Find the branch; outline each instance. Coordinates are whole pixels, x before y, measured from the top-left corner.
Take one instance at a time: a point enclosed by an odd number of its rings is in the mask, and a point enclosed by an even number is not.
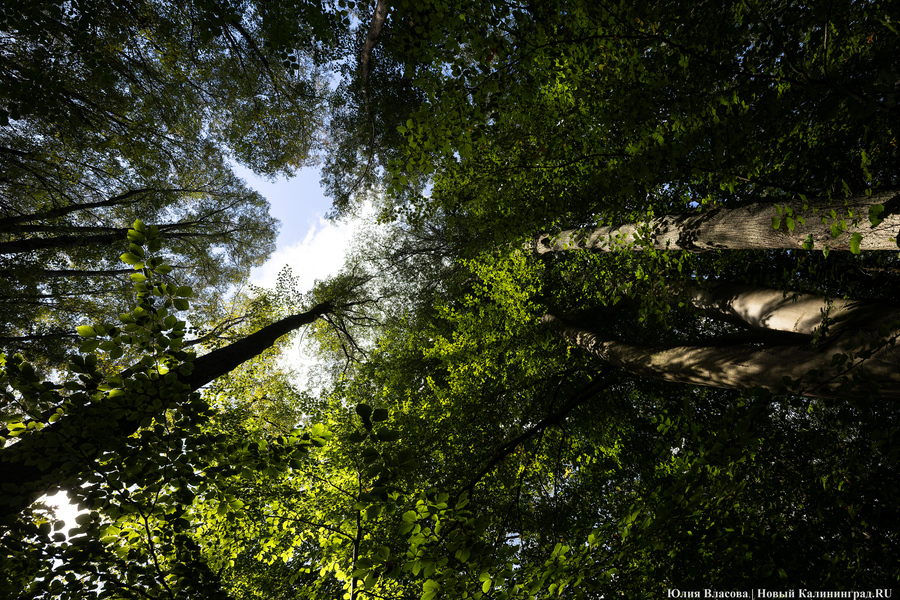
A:
[[[96,202],[76,204],[41,212],[0,219],[0,231],[4,231],[19,223],[41,219],[47,219],[59,217],[76,211],[102,207],[113,206],[120,204],[132,204],[141,202],[141,198],[129,199],[133,196],[154,192],[159,193],[193,193],[200,192],[204,190],[186,189],[175,189],[141,188],[143,189],[132,190],[105,200]]]

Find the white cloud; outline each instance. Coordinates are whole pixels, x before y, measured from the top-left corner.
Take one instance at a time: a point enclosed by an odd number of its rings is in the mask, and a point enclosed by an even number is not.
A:
[[[303,239],[286,246],[280,246],[263,266],[252,270],[250,276],[250,283],[256,286],[272,289],[277,283],[277,277],[285,266],[290,266],[292,275],[297,281],[296,292],[305,292],[311,289],[316,279],[323,280],[335,275],[341,270],[355,240],[364,229],[372,226],[376,209],[368,202],[358,213],[356,217],[333,223],[320,215],[308,220],[308,229]],[[304,343],[305,330],[301,330],[279,361],[283,367],[294,372],[297,387],[315,390],[321,389],[312,373],[319,366],[319,360],[307,352]],[[290,227],[294,230],[301,227],[301,218],[295,218],[294,222],[284,221],[282,228]]]
[[[318,222],[312,225],[303,240],[286,247],[278,249],[264,266],[252,270],[250,280],[253,285],[271,288],[275,286],[279,272],[287,265],[291,268],[293,276],[299,279],[299,289],[304,290],[310,289],[316,279],[322,280],[337,273],[344,264],[349,247],[358,226],[356,221],[333,223],[319,216]]]
[[[275,288],[278,275],[285,266],[289,266],[293,277],[297,279],[297,291],[304,292],[311,289],[316,279],[323,280],[338,273],[344,265],[354,239],[366,221],[372,217],[374,209],[368,205],[358,217],[335,223],[327,220],[320,216],[315,220],[310,220],[311,226],[302,240],[288,246],[279,248],[262,267],[253,269],[250,276],[250,283],[258,287]],[[314,368],[319,362],[304,351],[302,331],[281,359],[282,366],[295,370],[298,385],[305,387],[310,368]]]

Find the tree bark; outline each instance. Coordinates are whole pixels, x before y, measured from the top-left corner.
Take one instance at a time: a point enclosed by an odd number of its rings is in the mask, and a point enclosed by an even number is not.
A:
[[[194,370],[183,382],[188,384],[192,390],[196,390],[258,355],[274,344],[277,339],[332,312],[334,308],[331,303],[326,302],[316,306],[309,311],[287,317],[262,329],[255,333],[220,349],[193,360]]]
[[[135,272],[132,267],[127,269],[86,270],[51,270],[29,269],[29,273],[34,279],[51,278],[84,277],[111,277],[123,275],[129,275]],[[18,277],[22,274],[13,269],[0,269],[0,277]],[[45,297],[54,297],[52,294]]]
[[[91,464],[97,457],[114,453],[126,438],[138,431],[146,418],[162,415],[173,402],[172,395],[164,398],[160,394],[161,405],[158,409],[147,411],[125,411],[125,416],[111,423],[108,417],[111,405],[103,400],[77,408],[56,422],[36,431],[24,434],[18,442],[0,451],[0,481],[4,486],[0,500],[0,521],[11,518],[34,501],[55,488],[66,485],[77,485],[82,476],[91,470]],[[318,305],[307,312],[285,318],[243,339],[194,360],[192,373],[179,379],[186,387],[181,393],[193,392],[267,349],[280,337],[314,321],[334,310],[333,304],[327,302]],[[43,415],[45,420],[57,411],[52,409]],[[143,405],[151,406],[154,398]]]
[[[734,389],[762,388],[778,393],[786,392],[790,380],[790,392],[811,397],[828,398],[846,398],[847,394],[875,391],[880,398],[900,399],[900,352],[892,347],[899,334],[893,330],[886,341],[854,331],[852,336],[845,334],[822,346],[760,346],[741,344],[726,346],[691,345],[650,347],[622,342],[567,322],[548,313],[543,319],[558,336],[611,364],[636,375],[667,381],[701,386]],[[860,388],[850,388],[850,379],[861,377]],[[849,355],[845,362],[835,365],[834,355]],[[868,351],[872,356],[863,358]]]
[[[0,255],[25,253],[38,250],[67,248],[90,245],[111,245],[123,242],[127,237],[128,228],[120,228],[114,233],[82,236],[74,235],[64,235],[47,238],[30,238],[0,243]],[[170,233],[163,231],[163,227],[159,227],[163,237],[172,239],[195,238],[223,238],[234,231],[222,231],[211,233],[194,232],[190,233]]]
[[[6,231],[14,229],[18,224],[31,221],[58,218],[77,211],[126,204],[134,204],[141,201],[140,197],[129,200],[132,196],[139,196],[146,193],[153,192],[182,191],[195,191],[193,190],[167,190],[146,188],[144,189],[131,190],[103,201],[92,202],[79,204],[71,204],[67,206],[54,208],[46,211],[10,217],[0,218],[0,231]]]
[[[900,318],[900,307],[883,302],[837,298],[829,300],[815,295],[781,291],[762,287],[736,283],[720,283],[706,289],[698,288],[688,288],[686,297],[687,303],[707,317],[739,325],[755,331],[783,331],[810,336],[825,334],[832,336],[851,328],[875,332],[879,326],[889,324],[892,320]],[[827,318],[827,327],[823,328]]]
[[[801,249],[809,234],[813,240],[813,249],[851,250],[851,236],[858,232],[862,237],[859,250],[897,250],[897,237],[900,232],[900,192],[885,191],[848,199],[846,206],[823,199],[811,199],[807,202],[808,210],[803,210],[803,202],[791,202],[781,205],[785,209],[779,217],[774,204],[757,203],[735,208],[716,208],[698,213],[668,215],[647,221],[622,225],[563,231],[556,235],[540,234],[531,242],[530,247],[537,254],[579,249],[603,251],[626,250],[640,250],[648,244],[652,249],[685,250],[692,252],[731,249]],[[884,221],[873,227],[869,220],[869,207],[879,204],[885,206]],[[837,237],[833,237],[831,227],[835,220],[829,216],[834,207],[838,222],[843,218],[847,226]],[[793,212],[794,230],[789,232],[786,224],[786,208]],[[781,222],[779,230],[773,228],[773,220],[776,216]],[[852,226],[853,219],[858,219],[858,226]]]
[[[367,84],[370,71],[370,63],[371,53],[378,40],[388,13],[388,8],[386,0],[377,0],[375,9],[371,20],[369,29],[363,44],[360,55],[361,82],[362,90],[368,100]]]

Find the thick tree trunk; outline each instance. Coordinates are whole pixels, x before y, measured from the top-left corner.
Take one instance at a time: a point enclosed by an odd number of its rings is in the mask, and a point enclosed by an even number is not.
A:
[[[25,434],[18,442],[0,451],[0,482],[3,486],[0,502],[0,521],[13,516],[52,489],[60,486],[75,485],[91,470],[91,465],[98,457],[114,453],[126,438],[137,432],[147,418],[163,415],[174,399],[170,394],[157,396],[163,403],[155,410],[122,411],[126,415],[114,422],[109,419],[111,404],[103,401],[79,407],[56,422],[36,431]],[[192,373],[179,379],[186,387],[181,394],[194,391],[264,351],[280,337],[333,311],[331,303],[322,303],[305,313],[287,317],[243,339],[194,360]],[[153,407],[154,398],[143,406]],[[53,413],[54,409],[44,415],[46,420]]]
[[[739,325],[755,331],[780,331],[812,336],[818,333],[833,336],[849,328],[875,332],[879,326],[889,324],[892,320],[900,318],[900,307],[882,302],[836,298],[829,300],[814,295],[789,292],[737,283],[720,283],[707,289],[693,288],[687,290],[686,301],[707,317]],[[821,329],[827,319],[827,329]]]
[[[531,248],[537,254],[577,249],[608,251],[629,249],[640,250],[646,245],[656,249],[685,250],[692,252],[729,249],[801,249],[808,235],[812,237],[814,249],[851,250],[851,236],[858,232],[862,237],[859,250],[898,250],[896,241],[900,228],[900,192],[888,191],[848,199],[846,207],[839,201],[809,199],[807,211],[803,210],[803,202],[791,202],[780,206],[792,209],[794,230],[788,231],[786,211],[779,216],[773,204],[753,204],[736,208],[717,208],[698,213],[669,215],[643,222],[592,229],[566,230],[556,235],[541,234],[532,241]],[[879,204],[886,208],[884,221],[873,227],[869,220],[869,207]],[[833,207],[837,215],[838,224],[842,218],[848,227],[833,238],[831,226],[836,221],[828,215]],[[777,231],[773,226],[774,217],[780,218],[781,224]],[[852,227],[853,219],[858,219],[858,226]],[[803,223],[796,219],[799,215],[803,218]]]
[[[786,382],[791,381],[790,392],[812,397],[829,398],[846,398],[848,393],[865,393],[875,390],[879,397],[900,399],[900,350],[895,350],[892,345],[898,334],[894,331],[886,342],[879,344],[877,339],[863,335],[863,339],[845,334],[820,347],[806,346],[760,346],[741,344],[726,346],[691,345],[649,347],[619,341],[574,325],[548,314],[543,319],[560,337],[611,364],[634,374],[661,380],[702,386],[735,389],[763,388],[777,393],[786,391]],[[832,357],[851,354],[846,360],[837,364]],[[850,380],[859,377],[858,387],[850,388]],[[866,352],[872,352],[870,357],[862,359]]]

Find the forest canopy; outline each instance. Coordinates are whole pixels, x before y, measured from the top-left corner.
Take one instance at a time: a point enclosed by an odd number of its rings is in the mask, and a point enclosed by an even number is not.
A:
[[[12,598],[455,598],[495,599],[665,597],[669,590],[884,590],[900,579],[898,397],[900,183],[898,129],[900,12],[893,2],[544,2],[355,2],[87,0],[4,4],[0,19],[0,412],[0,596]],[[289,175],[318,161],[335,219],[355,214],[369,201],[377,214],[340,273],[303,290],[286,270],[275,288],[233,292],[272,253],[277,227],[265,199],[232,173],[236,162],[263,176]],[[279,358],[299,332],[320,366],[298,381]],[[66,532],[44,496],[63,489],[82,512]]]

